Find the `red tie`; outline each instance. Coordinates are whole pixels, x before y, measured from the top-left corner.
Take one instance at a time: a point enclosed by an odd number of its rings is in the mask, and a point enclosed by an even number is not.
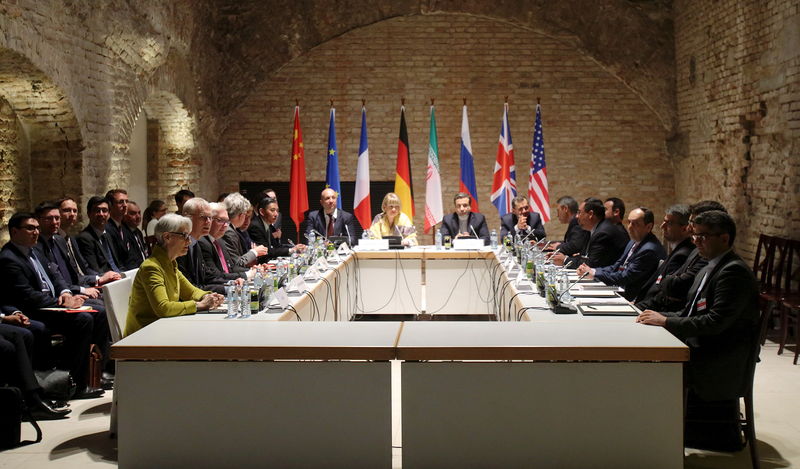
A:
[[[219,242],[218,240],[215,240],[214,243],[220,262],[225,273],[229,273],[229,270]]]
[[[329,222],[327,228],[327,236],[329,237],[334,235],[334,218],[331,214],[331,216],[329,216]]]

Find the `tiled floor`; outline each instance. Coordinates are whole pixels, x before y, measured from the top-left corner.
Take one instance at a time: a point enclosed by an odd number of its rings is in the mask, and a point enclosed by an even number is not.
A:
[[[43,422],[44,440],[38,444],[0,453],[0,468],[62,468],[87,469],[116,466],[116,441],[108,438],[108,430],[111,400],[111,392],[103,398],[89,401],[76,401],[72,403],[73,412],[68,420]],[[762,361],[757,368],[755,394],[756,426],[762,469],[800,467],[800,365],[792,365],[793,348],[781,356],[776,355],[777,345],[769,341],[762,351]],[[730,469],[750,467],[749,454],[746,450],[734,454],[687,450],[685,468],[721,468]],[[393,446],[401,446],[399,419],[394,418]],[[30,439],[35,435],[29,425],[24,424],[23,438]],[[396,448],[393,452],[394,467],[400,468],[400,449]],[[399,381],[394,381],[393,386],[393,395],[399,398]],[[399,415],[399,399],[395,398],[394,414]],[[393,366],[393,373],[396,377],[400,366]]]

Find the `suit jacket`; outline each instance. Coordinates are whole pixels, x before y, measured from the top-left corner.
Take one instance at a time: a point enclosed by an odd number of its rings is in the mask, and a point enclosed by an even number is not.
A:
[[[575,268],[584,263],[593,268],[608,266],[615,263],[627,246],[627,237],[623,238],[617,228],[610,222],[606,220],[601,220],[590,235],[589,240],[585,249],[581,255],[570,258],[569,267]]]
[[[488,228],[486,223],[485,216],[479,213],[470,212],[467,219],[467,226],[472,226],[478,237],[484,241],[484,245],[488,245],[490,242],[490,237]],[[443,217],[441,228],[443,237],[448,235],[454,238],[459,234],[459,221],[457,213],[451,213]],[[474,236],[472,230],[468,230],[470,236]]]
[[[276,238],[272,235],[279,229],[274,226],[266,226],[265,222],[259,217],[254,217],[248,230],[251,237],[256,244],[267,246],[269,251],[265,259],[259,259],[264,261],[275,258],[288,256],[291,246],[282,242],[282,238]]]
[[[680,309],[685,302],[685,295],[677,299],[679,304],[672,304],[666,296],[662,294],[661,286],[663,278],[677,271],[684,263],[694,248],[691,238],[689,237],[678,244],[644,284],[634,300],[637,306],[641,305],[646,309],[653,309],[657,311],[670,311]]]
[[[9,242],[0,251],[0,295],[5,303],[14,305],[25,311],[35,311],[41,308],[57,306],[57,298],[63,290],[69,290],[69,286],[64,282],[60,275],[52,270],[44,254],[34,247],[32,250],[42,266],[54,288],[53,294],[42,291],[42,281],[28,258],[15,246]]]
[[[337,209],[336,213],[337,215],[334,221],[333,236],[348,236],[348,245],[353,246],[356,241],[356,225],[354,215],[340,209]],[[304,232],[308,240],[308,233],[314,230],[324,235],[327,235],[327,226],[325,220],[324,209],[309,211],[304,222]]]
[[[38,240],[37,247],[45,256],[52,268],[58,266],[56,255],[60,256],[65,262],[67,270],[63,273],[59,267],[59,273],[64,281],[68,284],[70,290],[74,293],[80,293],[81,287],[92,287],[96,285],[97,275],[86,274],[85,261],[83,266],[79,269],[78,262],[83,260],[78,250],[75,253],[75,257],[70,256],[68,251],[67,242],[62,236],[56,234],[52,236],[53,246],[52,250],[45,237],[40,236]],[[83,272],[82,276],[79,272]]]
[[[584,252],[589,239],[589,232],[582,229],[578,223],[576,216],[573,216],[568,225],[564,238],[564,242],[559,247],[559,251],[566,256],[570,256]]]
[[[179,269],[185,278],[195,286],[199,288],[223,294],[225,293],[224,287],[225,279],[214,275],[213,270],[206,266],[198,241],[189,246],[189,248],[186,254],[177,258],[176,261]]]
[[[257,244],[269,247],[270,243],[270,231],[263,220],[260,216],[254,216],[251,220],[250,225],[247,230],[253,242]]]
[[[109,240],[114,257],[118,267],[123,270],[137,269],[143,260],[137,249],[132,246],[134,234],[124,223],[118,227],[113,220],[109,219],[106,225],[105,230]]]
[[[623,296],[630,301],[637,295],[646,281],[659,266],[659,262],[667,256],[661,243],[651,231],[636,247],[632,239],[627,245],[625,250],[615,263],[610,266],[597,268],[594,277],[608,285],[615,285],[624,287]]]
[[[662,292],[670,298],[684,299],[692,285],[699,271],[707,265],[708,261],[699,255],[699,251],[695,248],[691,252],[682,266],[673,274],[662,279],[661,286]]]
[[[215,276],[227,280],[247,277],[245,273],[248,269],[246,267],[234,266],[226,256],[224,246],[222,250],[228,269],[228,274],[223,269],[221,261],[217,253],[216,248],[211,237],[207,235],[201,238],[197,242],[204,262],[207,268],[211,270]]]
[[[178,268],[175,261],[171,261],[162,247],[155,245],[152,255],[142,263],[134,280],[129,301],[129,312],[124,330],[124,336],[129,335],[162,317],[171,317],[195,313],[197,309],[196,304],[208,292],[198,289],[187,280]]]
[[[741,396],[747,383],[749,368],[748,358],[759,339],[758,320],[758,289],[753,273],[746,263],[733,251],[723,254],[717,265],[707,266],[701,270],[687,296],[688,301],[680,315],[669,315],[664,327],[690,347],[690,360],[686,365],[686,383],[701,399],[708,400],[732,399]],[[701,289],[702,278],[707,272],[708,276]]]
[[[255,262],[258,259],[256,255],[249,246],[245,247],[236,229],[229,225],[221,239],[225,248],[226,254],[234,265],[241,267],[247,267]],[[255,221],[251,222],[251,227]]]
[[[143,261],[149,256],[149,250],[143,232],[138,227],[132,228],[125,226],[130,232],[132,236],[130,243],[131,254],[130,257],[131,261],[135,266],[131,268],[138,268]]]
[[[515,227],[519,221],[517,215],[512,212],[506,214],[501,217],[501,239],[504,239],[507,234],[519,234],[523,237],[528,236],[528,240],[536,240],[545,238],[546,234],[539,214],[535,212],[531,211],[528,215],[527,223],[529,227],[527,230],[523,230],[517,233]],[[533,230],[532,234],[529,233]]]
[[[101,243],[101,238],[91,226],[87,225],[77,236],[77,244],[82,255],[89,267],[96,272],[105,272],[113,270],[109,262]],[[123,270],[124,265],[119,263],[119,260],[114,257],[118,272]],[[110,240],[108,240],[108,233],[104,233],[102,236],[110,246]],[[110,254],[114,256],[113,249]]]

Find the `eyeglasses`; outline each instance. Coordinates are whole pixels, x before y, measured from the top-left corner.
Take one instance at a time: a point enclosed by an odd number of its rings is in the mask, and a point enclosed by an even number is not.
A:
[[[704,242],[708,240],[708,238],[715,236],[719,236],[726,233],[696,233],[692,235],[692,237],[694,241],[700,241]]]
[[[177,235],[181,237],[182,237],[183,240],[188,240],[190,236],[190,233],[188,232],[168,232],[168,233]]]
[[[226,225],[229,224],[229,219],[224,219],[215,217],[214,216],[213,221],[217,223]]]
[[[31,232],[40,230],[40,227],[37,225],[24,225],[26,226],[22,226],[21,228],[27,231],[31,231]]]
[[[211,216],[201,215],[196,215],[197,218],[203,221],[211,221],[212,219],[212,217]]]

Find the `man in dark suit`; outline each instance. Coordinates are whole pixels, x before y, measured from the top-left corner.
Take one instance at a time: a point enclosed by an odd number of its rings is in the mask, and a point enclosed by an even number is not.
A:
[[[195,197],[194,193],[188,189],[181,189],[174,194],[174,199],[176,203],[177,209],[175,213],[181,215],[184,204],[190,199]]]
[[[35,419],[56,419],[65,417],[72,410],[65,407],[56,407],[53,402],[43,399],[41,393],[41,388],[33,372],[34,334],[28,329],[35,328],[44,329],[44,325],[37,321],[32,321],[16,308],[12,306],[2,305],[0,309],[0,384],[10,384],[19,388],[23,395],[24,401]]]
[[[223,203],[210,203],[212,218],[211,227],[207,236],[203,236],[198,239],[198,244],[206,267],[212,271],[214,276],[228,280],[234,280],[240,278],[247,279],[250,268],[233,265],[227,257],[223,243],[221,239],[225,232],[229,223],[227,212]]]
[[[338,193],[329,187],[321,191],[320,200],[321,209],[309,211],[305,219],[304,225],[306,240],[310,232],[314,231],[322,235],[326,238],[332,236],[346,236],[348,239],[348,245],[354,246],[356,239],[356,228],[355,219],[353,215],[343,210],[337,208]]]
[[[89,223],[77,237],[77,242],[81,254],[90,268],[96,272],[106,272],[110,270],[118,273],[123,271],[123,266],[115,256],[106,230],[109,214],[108,202],[104,197],[92,196],[87,203],[87,212],[89,216]]]
[[[589,233],[581,228],[577,218],[578,204],[576,200],[569,196],[565,196],[558,199],[556,212],[559,222],[568,225],[563,242],[557,242],[549,244],[553,249],[559,251],[552,256],[553,263],[557,265],[563,265],[566,258],[583,252],[589,239]]]
[[[605,219],[610,222],[616,230],[620,232],[620,236],[629,239],[629,235],[623,223],[625,219],[625,205],[622,199],[615,197],[610,197],[604,201],[605,213]]]
[[[196,197],[187,201],[183,207],[184,216],[189,217],[192,221],[192,229],[190,235],[190,244],[186,254],[177,258],[176,261],[181,272],[192,284],[201,289],[211,291],[216,293],[225,294],[224,284],[227,280],[214,274],[214,270],[207,266],[200,248],[199,240],[209,234],[212,223],[212,215],[211,208],[208,202],[201,198]]]
[[[106,231],[108,235],[115,258],[119,260],[119,267],[124,270],[137,269],[144,259],[141,252],[132,245],[134,235],[124,223],[124,218],[127,211],[129,202],[127,192],[123,189],[114,189],[107,192],[106,197],[109,204],[109,219],[106,226]]]
[[[598,198],[589,197],[580,204],[577,215],[580,227],[591,234],[585,250],[579,255],[568,258],[567,267],[575,268],[585,263],[588,267],[604,267],[613,264],[622,254],[628,242],[628,236],[622,237],[609,221],[605,221],[605,209],[602,202]]]
[[[506,235],[518,236],[521,238],[526,238],[533,241],[543,239],[546,235],[539,213],[530,211],[530,206],[527,197],[523,196],[517,196],[512,201],[512,212],[506,214],[501,217],[501,239],[505,239]]]
[[[685,300],[680,299],[672,305],[668,298],[664,297],[661,290],[661,283],[665,277],[674,273],[682,266],[695,247],[692,242],[689,221],[690,212],[688,205],[673,205],[667,209],[660,227],[665,240],[671,248],[667,257],[645,283],[633,301],[641,309],[672,310],[681,308]]]
[[[690,360],[685,367],[685,384],[693,394],[705,401],[735,399],[741,396],[747,384],[748,374],[748,358],[758,340],[758,289],[752,270],[732,249],[736,233],[736,226],[732,218],[725,212],[712,210],[699,215],[694,219],[693,238],[700,254],[709,264],[698,274],[687,295],[687,301],[682,311],[661,313],[647,309],[637,318],[637,322],[664,327],[690,347]]]
[[[652,211],[644,207],[640,207],[631,211],[628,216],[628,228],[631,240],[627,245],[625,250],[613,265],[603,267],[593,268],[583,264],[576,270],[579,275],[587,274],[588,279],[596,279],[608,285],[614,285],[624,287],[623,296],[630,301],[637,295],[644,283],[659,266],[659,262],[665,258],[666,254],[659,240],[652,232],[654,225],[654,215]]]
[[[257,205],[259,216],[253,218],[250,226],[249,231],[255,243],[267,243],[268,249],[267,259],[271,259],[288,256],[295,251],[303,252],[307,246],[302,244],[292,245],[288,243],[284,243],[280,234],[280,230],[274,226],[274,222],[278,219],[279,211],[278,203],[275,199],[265,198]]]
[[[65,335],[65,347],[67,367],[78,386],[76,397],[90,398],[102,395],[102,389],[91,389],[87,387],[88,369],[88,350],[91,343],[100,345],[108,343],[109,331],[105,313],[92,314],[85,312],[72,313],[45,310],[42,308],[76,308],[82,306],[84,300],[82,296],[73,296],[67,285],[35,248],[38,240],[39,230],[38,220],[30,213],[16,213],[9,221],[10,241],[0,250],[0,294],[4,301],[20,308],[30,317],[45,323],[48,329]]]
[[[144,234],[140,228],[142,220],[142,212],[140,207],[135,201],[129,200],[128,204],[128,208],[122,222],[128,229],[132,235],[130,242],[130,246],[131,250],[135,251],[134,257],[138,267],[145,258],[149,257],[149,251]]]
[[[471,196],[463,192],[458,192],[454,197],[455,212],[444,216],[441,225],[441,232],[443,236],[450,236],[454,239],[462,237],[472,237],[477,234],[478,238],[482,239],[485,245],[490,244],[490,237],[485,218],[482,214],[471,212]]]

